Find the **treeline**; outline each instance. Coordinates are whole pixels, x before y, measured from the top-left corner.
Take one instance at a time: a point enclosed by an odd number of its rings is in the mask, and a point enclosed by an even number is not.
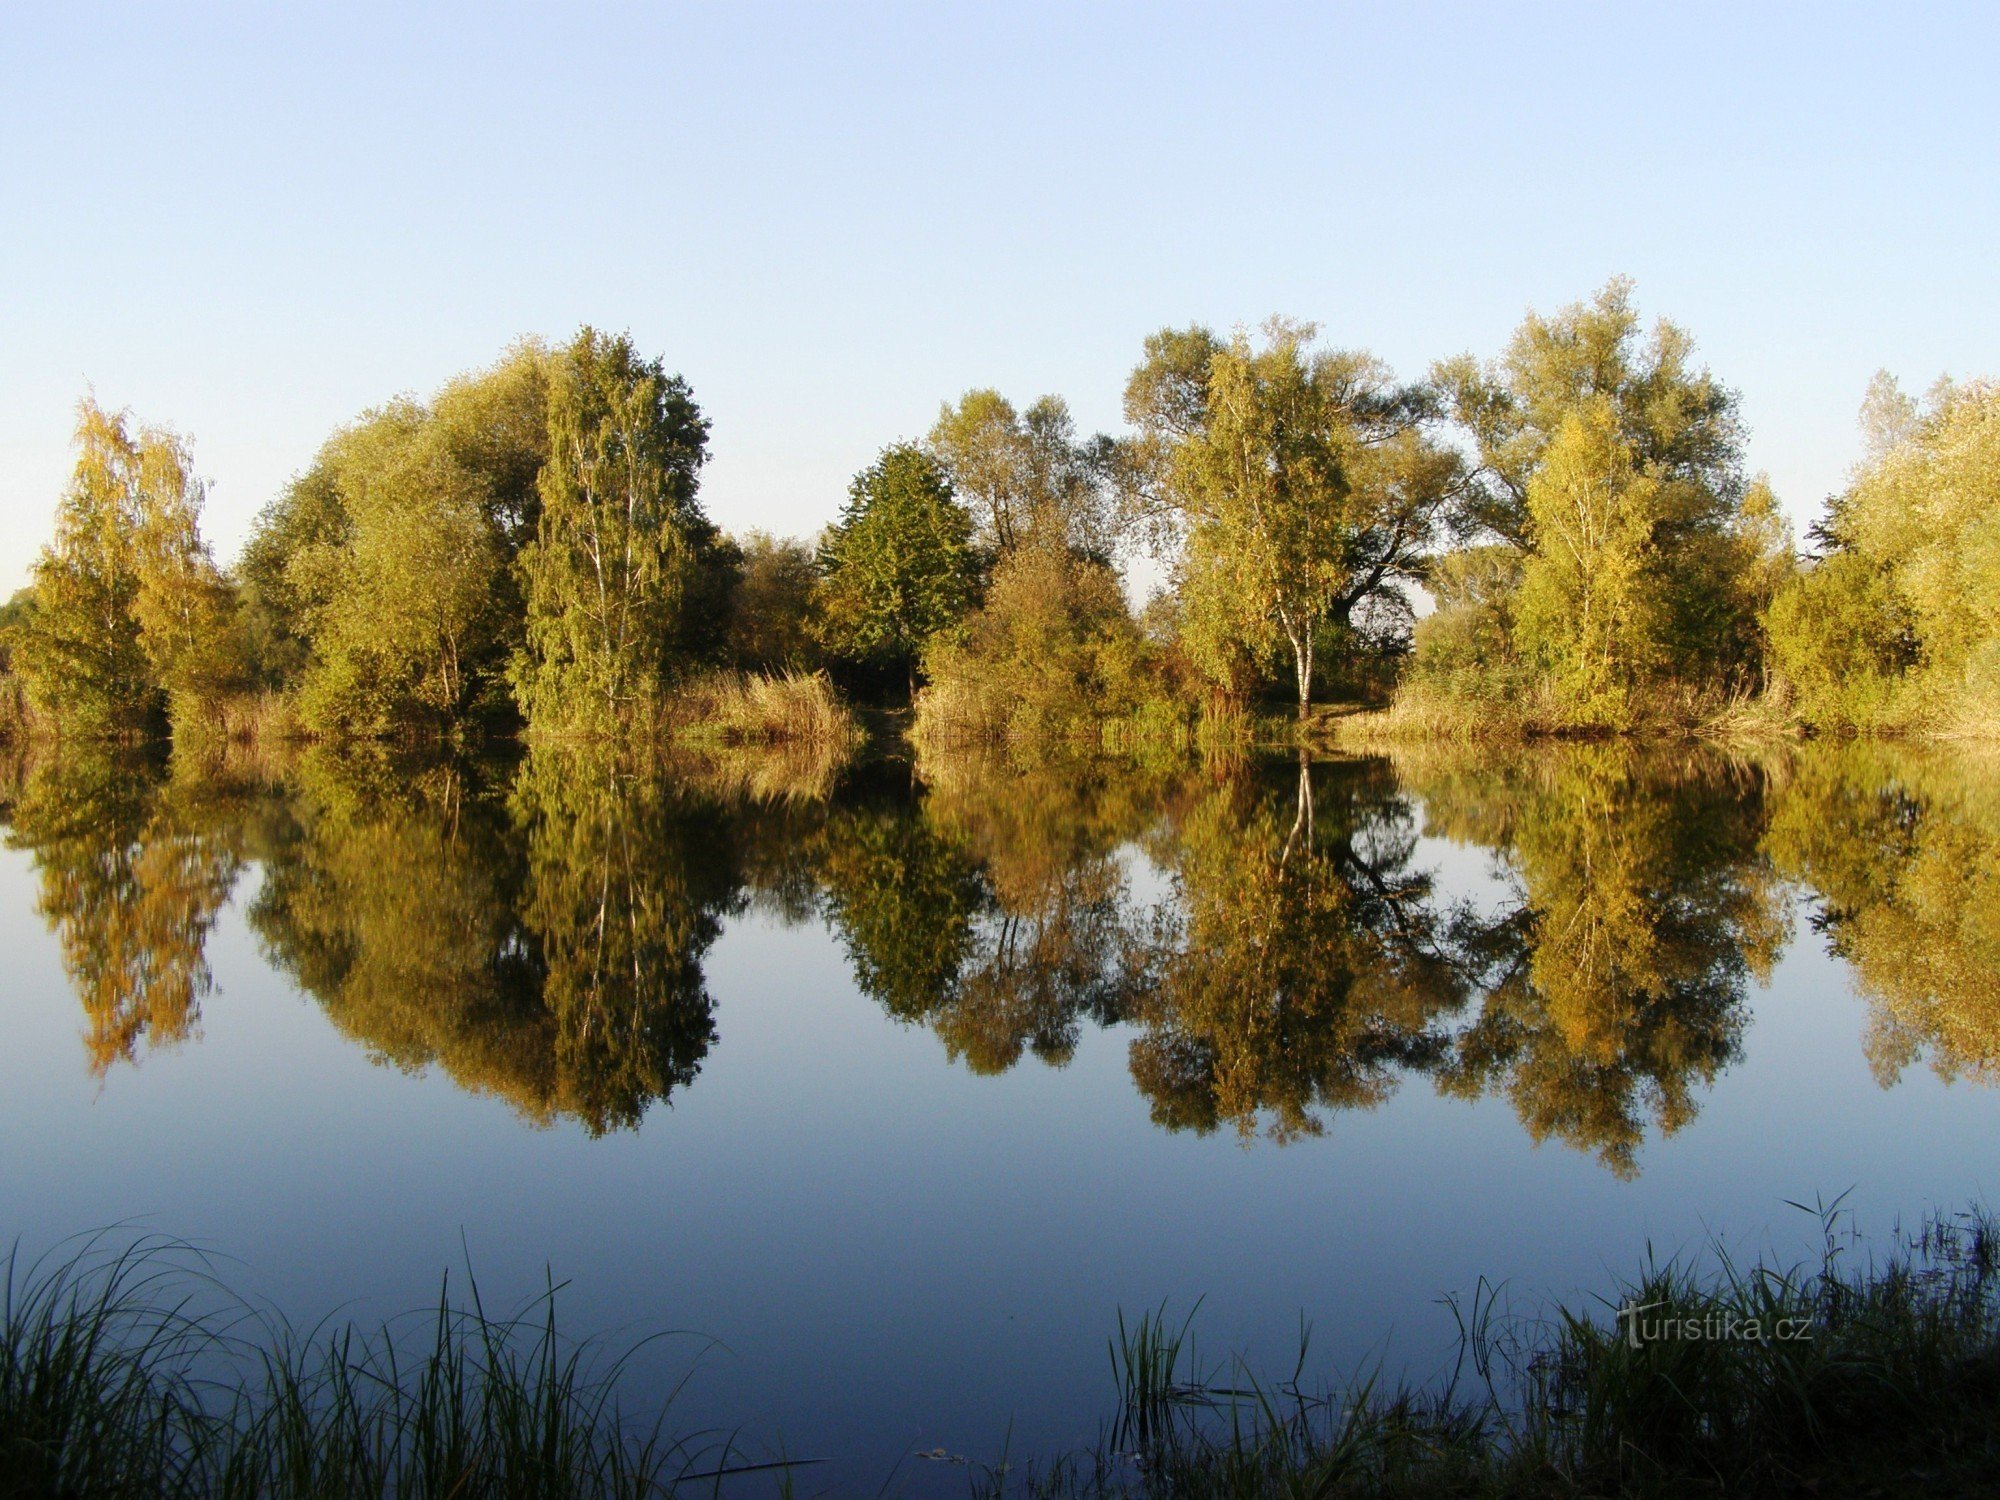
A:
[[[744,717],[743,733],[800,723],[844,731],[825,683],[789,682],[791,702],[772,705],[717,674],[736,663],[734,609],[759,561],[725,538],[703,512],[696,491],[709,431],[685,381],[620,338],[585,329],[561,349],[525,341],[488,370],[453,381],[429,400],[395,399],[333,435],[308,468],[261,513],[237,566],[222,571],[200,531],[203,490],[184,440],[83,403],[75,474],[29,589],[10,604],[5,641],[28,717],[65,734],[124,737],[293,733],[324,739],[431,739],[520,730],[569,738],[651,734],[674,722],[680,693],[699,682],[715,715]]]
[[[501,731],[605,738],[709,728],[748,739],[851,734],[846,701],[911,702],[921,742],[1185,742],[1279,698],[1305,723],[1326,699],[1389,708],[1368,723],[1388,733],[1603,732],[1727,722],[1746,729],[1991,732],[2000,689],[2000,388],[1941,385],[1920,405],[1880,375],[1863,411],[1869,452],[1800,553],[1769,484],[1746,471],[1739,396],[1694,359],[1692,338],[1668,321],[1645,331],[1623,280],[1585,302],[1528,318],[1496,360],[1450,359],[1408,382],[1368,353],[1321,346],[1312,325],[1273,319],[1256,334],[1168,328],[1149,338],[1124,390],[1125,436],[1083,436],[1055,396],[1020,409],[991,389],[946,404],[923,440],[893,444],[855,478],[841,513],[814,542],[720,533],[698,500],[709,429],[686,383],[621,339],[586,330],[558,350],[531,341],[423,402],[399,399],[346,427],[263,513],[237,566],[220,570],[198,530],[202,491],[185,442],[84,405],[76,473],[33,581],[1,626],[26,713],[69,732],[135,734],[163,726],[236,736],[278,726],[321,738],[418,738]],[[1135,610],[1124,565],[1143,552],[1158,560],[1165,584]]]

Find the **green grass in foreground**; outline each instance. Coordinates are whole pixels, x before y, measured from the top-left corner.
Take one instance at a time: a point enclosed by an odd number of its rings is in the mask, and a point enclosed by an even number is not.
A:
[[[745,1465],[726,1437],[668,1437],[669,1402],[647,1425],[628,1422],[615,1397],[627,1361],[560,1338],[553,1314],[554,1287],[523,1317],[492,1318],[479,1303],[442,1297],[414,1338],[400,1329],[320,1328],[304,1336],[229,1299],[196,1253],[171,1241],[98,1236],[58,1257],[23,1265],[17,1252],[6,1257],[0,1315],[0,1497],[22,1497],[485,1497],[650,1496]]]
[[[1373,1379],[1310,1394],[1299,1385],[1306,1347],[1290,1379],[1270,1383],[1240,1365],[1205,1373],[1194,1363],[1186,1325],[1148,1314],[1112,1344],[1122,1408],[1104,1446],[1025,1475],[987,1475],[988,1491],[1058,1496],[1595,1496],[2000,1493],[2000,1229],[1983,1213],[1931,1218],[1885,1260],[1848,1263],[1859,1253],[1833,1207],[1823,1209],[1825,1248],[1816,1266],[1739,1265],[1718,1245],[1701,1272],[1685,1261],[1654,1263],[1597,1309],[1529,1320],[1501,1317],[1492,1288],[1459,1305],[1460,1359],[1451,1379],[1428,1389],[1381,1390]]]
[[[1489,1287],[1461,1306],[1458,1368],[1435,1387],[1383,1390],[1374,1379],[1311,1393],[1301,1385],[1307,1350],[1284,1380],[1197,1364],[1188,1319],[1121,1318],[1111,1347],[1118,1411],[1096,1450],[1027,1466],[967,1467],[972,1493],[1055,1497],[1985,1494],[2000,1480],[2000,1233],[1983,1213],[1932,1218],[1883,1260],[1866,1259],[1825,1210],[1826,1249],[1815,1265],[1741,1267],[1717,1247],[1703,1262],[1654,1264],[1597,1309],[1529,1320],[1502,1315]],[[443,1298],[418,1338],[325,1327],[303,1337],[226,1299],[191,1252],[166,1242],[93,1240],[62,1259],[7,1264],[0,1320],[0,1496],[632,1496],[713,1490],[738,1473],[788,1491],[806,1478],[791,1465],[749,1463],[726,1437],[670,1438],[665,1411],[636,1426],[618,1408],[615,1389],[626,1363],[559,1338],[548,1298],[512,1320]],[[1645,1306],[1636,1341],[1617,1307]]]

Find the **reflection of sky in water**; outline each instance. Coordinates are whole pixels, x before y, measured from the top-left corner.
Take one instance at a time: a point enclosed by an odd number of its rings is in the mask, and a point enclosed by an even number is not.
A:
[[[1529,1143],[1507,1099],[1447,1100],[1413,1075],[1378,1109],[1333,1114],[1324,1137],[1286,1147],[1155,1129],[1126,1069],[1133,1028],[1084,1025],[1074,1059],[1054,1069],[1029,1056],[1002,1076],[972,1077],[928,1030],[897,1025],[856,989],[843,950],[818,922],[790,928],[756,913],[729,921],[705,963],[719,1035],[696,1080],[632,1131],[590,1140],[574,1122],[533,1129],[500,1100],[375,1064],[265,964],[243,920],[259,878],[248,872],[208,944],[219,991],[204,1003],[200,1038],[92,1080],[83,1063],[78,1009],[42,921],[30,855],[0,855],[0,1026],[0,1233],[38,1247],[67,1232],[134,1218],[241,1259],[240,1284],[309,1319],[340,1308],[371,1316],[423,1304],[466,1244],[489,1300],[517,1301],[554,1269],[572,1331],[691,1328],[723,1339],[683,1400],[681,1425],[740,1424],[794,1453],[840,1457],[823,1482],[873,1490],[902,1451],[935,1446],[995,1459],[1011,1419],[1015,1455],[1091,1438],[1110,1391],[1104,1343],[1117,1309],[1207,1297],[1197,1330],[1210,1355],[1241,1347],[1288,1368],[1301,1312],[1313,1321],[1319,1363],[1337,1371],[1391,1348],[1390,1367],[1426,1375],[1448,1354],[1449,1318],[1435,1300],[1484,1276],[1509,1279],[1519,1298],[1604,1289],[1644,1251],[1693,1245],[1710,1229],[1741,1245],[1807,1253],[1817,1229],[1781,1201],[1846,1190],[1866,1226],[1993,1194],[2000,1094],[1911,1067],[1892,1090],[1876,1086],[1861,1047],[1867,1012],[1819,937],[1799,931],[1766,990],[1751,984],[1744,1058],[1698,1095],[1701,1113],[1671,1140],[1648,1135],[1637,1180],[1621,1182],[1586,1151]],[[1440,893],[1490,908],[1506,896],[1490,851],[1424,839],[1414,864],[1438,871]],[[1130,853],[1122,861],[1140,898],[1165,894],[1158,874]]]

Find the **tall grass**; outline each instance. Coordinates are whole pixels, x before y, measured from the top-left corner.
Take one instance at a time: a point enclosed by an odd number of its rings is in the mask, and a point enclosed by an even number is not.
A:
[[[1112,1439],[1114,1445],[1148,1447],[1161,1442],[1171,1430],[1180,1407],[1206,1404],[1212,1399],[1206,1383],[1199,1378],[1190,1331],[1200,1305],[1199,1299],[1176,1329],[1167,1321],[1165,1305],[1143,1313],[1129,1330],[1122,1310],[1118,1313],[1117,1336],[1108,1348],[1120,1399]]]
[[[1096,701],[1063,691],[1026,687],[1003,680],[983,680],[967,670],[935,676],[917,695],[908,737],[921,751],[936,752],[1001,747],[1018,760],[1040,760],[1077,756],[1226,758],[1240,753],[1252,737],[1252,720],[1238,708],[1159,692],[1127,693],[1116,701]]]
[[[852,747],[862,736],[856,719],[824,672],[798,673],[788,671],[772,675],[723,672],[701,677],[679,688],[666,703],[661,720],[664,737],[684,743],[728,745],[802,743]]]
[[[397,1328],[323,1327],[304,1334],[228,1299],[201,1258],[171,1241],[98,1237],[55,1257],[23,1263],[17,1250],[6,1258],[0,1305],[0,1497],[292,1497],[651,1497],[697,1475],[712,1479],[736,1467],[734,1445],[723,1439],[669,1437],[663,1428],[670,1402],[648,1423],[629,1422],[615,1394],[630,1359],[562,1338],[555,1323],[553,1286],[520,1316],[492,1316],[477,1299],[442,1296],[414,1337]]]
[[[1036,1466],[975,1472],[975,1492],[1072,1497],[1988,1494],[2000,1469],[2000,1226],[1981,1213],[1929,1217],[1880,1261],[1864,1255],[1836,1205],[1816,1205],[1824,1242],[1816,1261],[1741,1264],[1719,1246],[1697,1259],[1652,1260],[1598,1305],[1514,1317],[1487,1283],[1459,1303],[1460,1359],[1441,1382],[1385,1389],[1376,1373],[1334,1387],[1305,1387],[1309,1329],[1287,1377],[1260,1378],[1239,1359],[1210,1372],[1194,1357],[1193,1312],[1174,1322],[1163,1307],[1119,1323],[1109,1349],[1118,1407],[1097,1449]],[[634,1423],[616,1399],[629,1360],[559,1336],[552,1287],[517,1317],[491,1317],[477,1298],[442,1297],[415,1329],[322,1327],[302,1335],[227,1298],[204,1261],[169,1241],[95,1239],[50,1260],[6,1259],[0,1279],[0,1496],[636,1497],[676,1492],[759,1470],[786,1488],[795,1463],[746,1463],[730,1438],[668,1436],[662,1411]]]
[[[824,740],[789,740],[772,743],[681,743],[666,748],[654,765],[680,782],[707,795],[727,802],[782,803],[823,803],[831,797],[852,757],[852,745]]]
[[[291,696],[270,689],[231,693],[212,698],[177,700],[170,704],[171,733],[176,745],[203,749],[218,745],[267,747],[311,738],[299,719]]]
[[[1457,1312],[1462,1355],[1446,1380],[1384,1391],[1374,1374],[1312,1393],[1300,1387],[1306,1340],[1290,1379],[1262,1380],[1236,1360],[1225,1374],[1200,1375],[1181,1355],[1190,1331],[1149,1314],[1112,1345],[1120,1406],[1103,1445],[1023,1474],[988,1473],[987,1492],[1079,1497],[1694,1495],[1990,1493],[2000,1472],[2000,1227],[1982,1214],[1929,1218],[1883,1261],[1861,1260],[1836,1206],[1818,1206],[1825,1243],[1817,1263],[1741,1265],[1718,1246],[1700,1261],[1653,1262],[1595,1308],[1513,1318],[1486,1283]]]
[[[1475,687],[1417,679],[1406,684],[1385,709],[1348,714],[1330,724],[1334,742],[1353,747],[1426,740],[1472,742],[1624,736],[1672,739],[1700,738],[1726,744],[1761,744],[1802,735],[1804,726],[1785,693],[1729,693],[1719,688],[1669,682],[1632,691],[1615,719],[1579,717],[1544,679],[1496,679],[1492,684]]]

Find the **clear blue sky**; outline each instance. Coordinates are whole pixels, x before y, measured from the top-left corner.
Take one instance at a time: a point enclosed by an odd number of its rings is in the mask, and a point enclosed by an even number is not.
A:
[[[22,583],[66,474],[71,408],[82,391],[190,433],[212,488],[210,531],[227,560],[256,512],[338,424],[398,391],[426,392],[530,330],[559,337],[585,321],[630,332],[688,376],[715,426],[705,497],[724,526],[810,533],[834,513],[849,475],[886,442],[923,431],[941,399],[989,383],[1020,399],[1060,391],[1088,427],[1115,427],[1121,386],[1147,332],[1169,322],[1250,323],[1282,310],[1416,374],[1437,355],[1495,351],[1526,309],[1574,300],[1618,272],[1636,277],[1641,307],[1689,325],[1714,369],[1743,391],[1755,466],[1767,469],[1796,516],[1810,516],[1856,455],[1854,413],[1870,373],[1884,365],[1918,388],[1941,372],[2000,374],[2000,6],[1552,5],[1024,5],[246,6],[13,4],[0,23],[0,589]]]

